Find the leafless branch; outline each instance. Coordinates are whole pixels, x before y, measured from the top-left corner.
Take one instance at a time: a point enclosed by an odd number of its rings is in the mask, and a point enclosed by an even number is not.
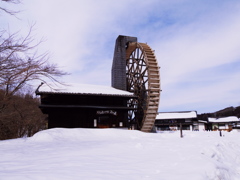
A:
[[[37,56],[36,49],[39,45],[41,41],[33,45],[31,45],[33,42],[33,38],[31,35],[33,26],[31,26],[27,35],[23,38],[17,38],[18,33],[8,35],[5,39],[3,33],[0,37],[0,89],[4,89],[7,98],[13,95],[26,85],[30,83],[34,80],[40,80],[44,82],[46,81],[46,78],[54,82],[60,83],[58,80],[58,78],[64,75],[67,75],[67,73],[59,69],[56,64],[51,64],[48,62],[49,58],[48,53],[44,53]]]
[[[16,14],[20,12],[21,11],[13,11],[8,9],[1,6],[0,7],[0,11],[2,11],[8,14],[13,15],[15,16]],[[21,1],[19,0],[0,0],[7,3],[19,4]]]

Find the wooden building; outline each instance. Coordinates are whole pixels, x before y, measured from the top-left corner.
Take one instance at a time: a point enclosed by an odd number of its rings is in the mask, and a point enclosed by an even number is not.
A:
[[[110,87],[90,85],[76,85],[76,84],[70,87],[68,86],[55,90],[49,88],[45,85],[41,86],[37,89],[36,94],[41,96],[41,101],[40,108],[44,114],[48,114],[48,128],[62,127],[67,128],[75,128],[79,127],[84,128],[92,128],[127,127],[129,126],[128,117],[128,111],[133,108],[128,107],[127,103],[129,99],[137,98],[131,93],[126,91],[118,90],[114,88]]]
[[[95,127],[129,127],[140,130],[144,132],[150,132],[152,131],[158,110],[161,89],[160,88],[160,73],[158,63],[155,55],[155,51],[146,43],[142,43],[138,42],[136,37],[124,36],[120,35],[116,40],[112,68],[112,87],[105,88],[97,87],[92,87],[99,92],[92,91],[88,88],[83,92],[81,87],[74,91],[72,89],[68,91],[62,89],[58,91],[49,90],[43,90],[42,87],[38,88],[36,94],[41,96],[41,103],[40,107],[43,113],[48,114],[49,128],[56,127],[86,127],[90,128]],[[102,89],[102,91],[97,90]]]
[[[208,121],[208,127],[210,127],[209,129],[214,131],[219,130],[230,131],[235,128],[236,128],[240,125],[240,121],[238,117],[234,116],[227,116],[229,117],[215,118],[210,118],[209,116]]]
[[[155,121],[155,125],[156,129],[161,131],[168,130],[178,130],[180,129],[180,125],[182,125],[182,129],[185,130],[199,130],[198,122],[197,117],[197,112],[195,111],[181,111],[179,112],[162,112],[158,114]]]

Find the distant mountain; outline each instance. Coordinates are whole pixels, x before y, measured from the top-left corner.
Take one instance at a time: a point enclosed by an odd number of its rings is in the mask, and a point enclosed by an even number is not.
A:
[[[232,107],[228,107],[218,111],[212,113],[208,113],[198,114],[198,119],[205,120],[207,120],[209,116],[210,117],[219,118],[221,117],[236,116],[239,118],[240,118],[240,106],[234,107],[230,106]]]

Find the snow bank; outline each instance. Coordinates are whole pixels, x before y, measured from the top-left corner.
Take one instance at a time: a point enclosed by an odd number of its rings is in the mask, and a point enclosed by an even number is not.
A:
[[[57,128],[39,132],[32,137],[5,141],[0,141],[0,151],[1,155],[0,162],[0,179],[8,180],[19,179],[23,180],[32,179],[40,180],[44,179],[55,180],[63,180],[67,179],[78,180],[90,180],[95,179],[102,180],[118,180],[126,179],[137,180],[141,179],[162,180],[240,180],[240,149],[239,132],[223,132],[223,137],[219,137],[219,132],[199,132],[183,131],[184,138],[180,138],[180,132],[143,133],[139,131],[116,129],[71,129]]]

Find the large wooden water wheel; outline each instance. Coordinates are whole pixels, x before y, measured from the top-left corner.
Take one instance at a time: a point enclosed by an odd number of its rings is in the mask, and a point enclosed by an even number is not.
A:
[[[135,107],[135,110],[129,111],[129,115],[130,121],[135,123],[136,128],[144,132],[151,132],[158,112],[158,108],[160,96],[160,77],[159,68],[154,52],[147,44],[143,43],[133,42],[129,42],[126,49],[126,69],[127,87],[127,91],[133,92],[134,94],[138,96],[138,99],[134,99],[129,102],[129,106]]]

